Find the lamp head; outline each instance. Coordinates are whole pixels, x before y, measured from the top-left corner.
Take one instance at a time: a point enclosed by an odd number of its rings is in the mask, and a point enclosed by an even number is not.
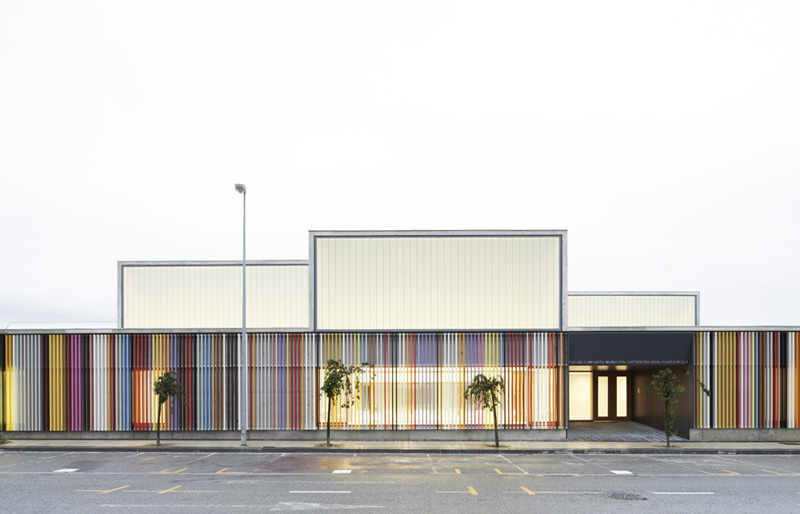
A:
[[[235,187],[236,191],[243,194],[246,193],[246,186],[243,184],[235,184]]]

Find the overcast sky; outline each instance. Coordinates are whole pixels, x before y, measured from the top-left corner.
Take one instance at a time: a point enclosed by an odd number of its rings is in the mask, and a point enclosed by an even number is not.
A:
[[[11,321],[86,321],[115,320],[117,260],[241,259],[241,198],[232,187],[237,181],[248,185],[248,259],[307,259],[309,229],[568,229],[569,290],[700,290],[703,325],[800,325],[800,1],[776,1],[434,2],[252,1],[11,1],[0,6],[0,327]]]

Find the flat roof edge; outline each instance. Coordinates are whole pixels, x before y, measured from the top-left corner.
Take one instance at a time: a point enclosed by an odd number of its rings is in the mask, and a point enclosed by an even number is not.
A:
[[[800,332],[800,326],[676,326],[654,327],[615,327],[569,327],[565,332],[647,332],[651,331],[662,332]]]
[[[242,260],[175,260],[173,261],[117,261],[118,266],[133,267],[182,266],[241,266]],[[309,260],[247,260],[246,262],[248,266],[277,266],[281,265],[290,266],[308,266]]]
[[[407,237],[435,237],[439,236],[446,237],[467,237],[471,236],[482,237],[527,236],[562,236],[567,234],[567,230],[563,229],[556,230],[389,230],[383,231],[361,230],[309,230],[310,237],[396,237],[400,236]]]
[[[700,292],[696,291],[569,291],[568,296],[700,296]]]
[[[690,327],[603,327],[571,328],[561,331],[554,329],[534,329],[482,330],[478,329],[468,330],[379,330],[314,331],[309,328],[248,328],[247,333],[399,333],[436,333],[469,332],[481,333],[526,332],[562,332],[566,333],[579,332],[800,332],[800,326],[750,326]],[[0,334],[4,335],[69,334],[191,334],[214,333],[237,334],[241,333],[241,328],[186,328],[182,329],[150,328],[134,328],[57,329],[0,329]]]
[[[46,335],[51,334],[55,335],[78,334],[96,335],[101,334],[221,334],[241,334],[241,327],[233,327],[229,328],[186,328],[182,329],[170,328],[145,328],[81,329],[0,329],[0,334],[7,335]],[[307,328],[247,328],[247,332],[251,334],[258,333],[311,333],[312,331]]]

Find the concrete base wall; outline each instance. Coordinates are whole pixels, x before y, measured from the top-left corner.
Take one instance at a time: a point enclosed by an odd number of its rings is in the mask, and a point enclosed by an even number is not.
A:
[[[341,441],[479,441],[494,442],[494,430],[331,430],[331,439]],[[7,438],[22,439],[64,439],[155,440],[156,432],[128,431],[113,432],[87,431],[83,432],[67,431],[32,432],[15,431],[5,433]],[[323,429],[300,431],[270,431],[256,430],[247,432],[247,440],[282,440],[325,441],[327,431]],[[566,431],[562,429],[542,429],[540,430],[499,430],[500,441],[566,441]],[[161,431],[161,440],[240,440],[241,431]]]
[[[691,441],[728,442],[796,442],[800,441],[800,429],[690,429],[689,437]]]

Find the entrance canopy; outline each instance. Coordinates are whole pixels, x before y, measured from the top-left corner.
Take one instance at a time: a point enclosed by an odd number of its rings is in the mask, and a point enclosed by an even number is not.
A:
[[[656,332],[643,331],[639,332],[570,332],[569,337],[569,364],[587,366],[614,366],[618,365],[635,366],[683,366],[692,364],[692,352],[694,336],[693,332]]]

